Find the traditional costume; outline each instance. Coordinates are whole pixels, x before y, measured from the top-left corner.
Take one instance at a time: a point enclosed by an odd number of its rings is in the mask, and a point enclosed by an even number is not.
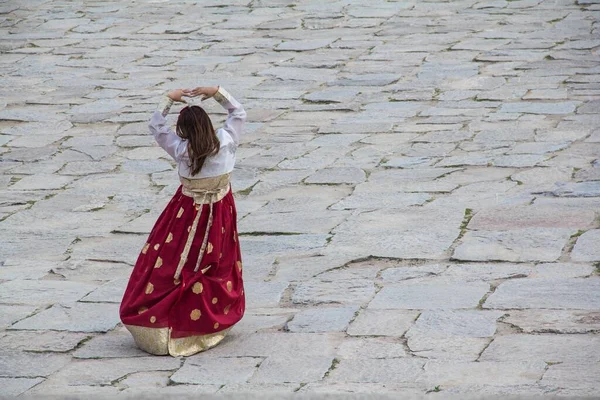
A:
[[[199,174],[191,176],[187,142],[175,134],[167,125],[166,117],[173,102],[168,98],[152,116],[149,127],[157,142],[177,162],[181,185],[156,222],[136,262],[120,307],[121,320],[133,336],[137,345],[146,352],[158,355],[187,356],[213,347],[223,339],[231,327],[242,318],[245,308],[241,255],[236,226],[236,209],[229,181],[235,164],[235,156],[246,114],[242,106],[222,88],[212,97],[229,111],[224,127],[215,131],[221,145],[217,154],[206,158]]]

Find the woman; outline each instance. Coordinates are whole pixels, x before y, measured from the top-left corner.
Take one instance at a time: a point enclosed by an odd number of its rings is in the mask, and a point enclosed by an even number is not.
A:
[[[171,91],[150,120],[149,127],[157,142],[177,163],[181,185],[155,224],[133,270],[120,307],[120,317],[140,348],[149,353],[159,355],[188,356],[215,346],[223,339],[230,328],[242,318],[245,308],[241,254],[237,236],[235,203],[230,186],[230,178],[235,162],[235,156],[246,114],[242,106],[221,87],[199,87],[195,89]],[[215,131],[207,113],[200,106],[185,106],[179,114],[175,133],[167,125],[166,117],[174,101],[183,102],[182,96],[192,97],[201,96],[203,100],[212,97],[229,112],[224,127]]]

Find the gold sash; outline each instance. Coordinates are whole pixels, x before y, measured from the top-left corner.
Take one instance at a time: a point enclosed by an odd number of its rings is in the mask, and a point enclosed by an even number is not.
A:
[[[231,173],[208,178],[191,179],[179,176],[183,186],[182,193],[187,196],[192,197],[196,206],[197,213],[195,217],[191,228],[182,254],[174,276],[174,281],[178,283],[181,272],[187,260],[202,212],[202,205],[209,204],[209,216],[199,255],[196,261],[194,272],[198,271],[208,243],[208,239],[213,220],[213,203],[220,201],[226,196],[230,189],[230,181]],[[203,269],[203,274],[207,269]]]
[[[227,173],[219,176],[206,178],[191,179],[180,176],[180,180],[183,186],[182,193],[187,196],[195,198],[194,199],[195,204],[209,204],[220,201],[229,192],[231,173]]]

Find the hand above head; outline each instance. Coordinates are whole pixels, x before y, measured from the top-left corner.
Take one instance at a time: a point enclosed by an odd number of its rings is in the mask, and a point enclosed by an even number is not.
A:
[[[182,99],[182,96],[186,96],[185,91],[184,89],[176,89],[168,92],[167,96],[174,101],[180,102],[184,102],[186,101]]]
[[[193,97],[202,96],[200,100],[204,100],[214,96],[217,92],[219,89],[219,87],[197,87],[193,89],[184,89],[183,91],[183,95],[189,97]]]

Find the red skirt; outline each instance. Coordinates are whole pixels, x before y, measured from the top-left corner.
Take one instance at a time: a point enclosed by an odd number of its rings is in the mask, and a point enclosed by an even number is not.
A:
[[[196,205],[192,197],[184,195],[181,186],[158,219],[134,267],[120,307],[120,319],[133,335],[139,348],[153,354],[190,355],[207,349],[219,343],[230,328],[242,318],[245,308],[241,253],[237,235],[235,203],[231,190],[219,201],[212,204],[212,214],[210,204]],[[180,261],[183,265],[179,278],[175,274]],[[209,218],[212,223],[205,239]],[[194,221],[200,212],[199,221]]]

